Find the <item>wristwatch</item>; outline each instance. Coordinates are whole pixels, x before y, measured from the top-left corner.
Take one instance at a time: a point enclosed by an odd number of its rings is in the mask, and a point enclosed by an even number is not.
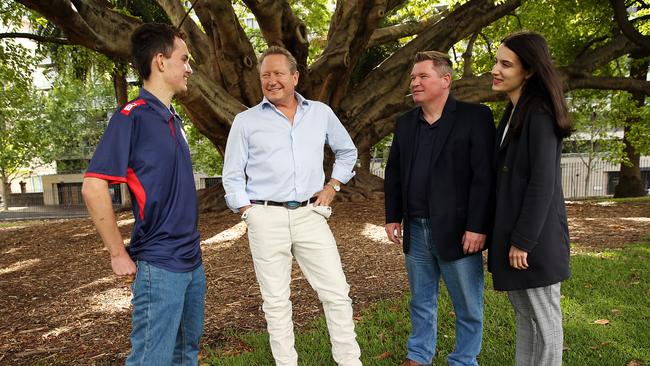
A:
[[[336,192],[339,192],[341,188],[340,185],[334,184],[330,182],[329,182],[325,185],[328,185],[332,187]]]

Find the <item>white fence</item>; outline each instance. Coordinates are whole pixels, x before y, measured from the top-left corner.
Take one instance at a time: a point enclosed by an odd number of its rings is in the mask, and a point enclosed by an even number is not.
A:
[[[579,154],[566,154],[562,159],[561,165],[562,175],[562,183],[564,195],[566,199],[575,198],[605,196],[612,195],[618,182],[620,168],[620,164],[613,164],[603,160],[597,159],[593,160],[590,164],[583,162]],[[646,188],[650,187],[650,156],[642,156],[640,162],[640,166],[643,180]],[[384,177],[384,169],[381,161],[377,159],[370,162],[370,169],[371,173],[383,179]],[[587,169],[589,164],[592,169]]]

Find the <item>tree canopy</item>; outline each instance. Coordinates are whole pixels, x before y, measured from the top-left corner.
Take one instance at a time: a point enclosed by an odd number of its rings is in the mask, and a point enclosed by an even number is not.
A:
[[[448,1],[441,4],[423,0],[340,0],[335,3],[325,0],[290,0],[268,1],[246,0],[195,0],[190,3],[178,0],[18,0],[5,6],[15,7],[18,2],[31,11],[30,19],[54,25],[61,33],[50,36],[52,42],[81,45],[119,62],[128,63],[128,39],[133,29],[144,22],[161,21],[181,27],[192,56],[193,75],[188,93],[179,97],[180,102],[198,130],[223,152],[231,123],[237,113],[259,102],[262,98],[257,67],[257,53],[268,45],[280,45],[291,51],[299,63],[300,79],[298,91],[306,97],[329,103],[350,133],[360,151],[361,163],[366,165],[371,147],[392,131],[394,118],[412,106],[408,93],[408,75],[414,54],[422,50],[437,50],[450,53],[457,67],[452,90],[458,98],[475,102],[502,101],[503,96],[491,91],[489,74],[496,49],[504,36],[512,31],[527,29],[540,32],[549,40],[555,60],[569,89],[623,90],[647,95],[650,91],[650,82],[630,77],[630,55],[646,57],[650,48],[648,13],[650,9],[643,1],[611,0],[608,4],[600,0],[486,0]],[[23,35],[46,42],[48,37]]]
[[[2,42],[0,46],[0,57],[3,61],[0,65],[0,78],[3,82],[0,88],[0,178],[2,182],[0,192],[4,198],[6,186],[22,169],[28,169],[31,161],[39,157],[44,150],[42,135],[43,130],[39,119],[41,100],[32,85],[31,70],[35,63],[33,55],[26,49],[14,42]],[[6,199],[3,204],[6,208]]]

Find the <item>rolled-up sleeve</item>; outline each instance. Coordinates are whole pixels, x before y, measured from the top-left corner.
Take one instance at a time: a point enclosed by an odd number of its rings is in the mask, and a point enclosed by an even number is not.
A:
[[[350,136],[332,110],[328,106],[327,143],[335,154],[335,160],[332,172],[331,178],[336,179],[345,185],[355,175],[354,168],[356,164],[358,153],[356,148]]]
[[[241,207],[251,204],[246,189],[246,173],[245,171],[248,159],[248,143],[242,120],[235,117],[235,119],[229,133],[226,146],[222,176],[222,182],[225,192],[226,205],[234,212],[237,213]]]

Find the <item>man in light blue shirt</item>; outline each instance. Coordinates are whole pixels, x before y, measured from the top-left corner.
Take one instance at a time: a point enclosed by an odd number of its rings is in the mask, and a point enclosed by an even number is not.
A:
[[[249,244],[261,293],[271,348],[276,364],[282,366],[296,366],[298,357],[294,347],[294,336],[291,315],[290,288],[292,261],[294,255],[306,278],[318,294],[323,306],[331,341],[333,358],[341,366],[361,366],[359,348],[354,330],[353,315],[349,289],[342,267],[335,240],[327,223],[331,211],[330,204],[343,183],[347,183],[354,175],[357,151],[349,135],[331,109],[322,102],[307,100],[295,91],[299,75],[295,58],[285,49],[273,45],[260,57],[260,76],[264,97],[263,102],[235,116],[227,142],[223,172],[223,182],[227,204],[235,213],[240,212],[248,227]],[[329,145],[335,155],[335,162],[330,180],[326,184],[323,168],[324,144]]]

